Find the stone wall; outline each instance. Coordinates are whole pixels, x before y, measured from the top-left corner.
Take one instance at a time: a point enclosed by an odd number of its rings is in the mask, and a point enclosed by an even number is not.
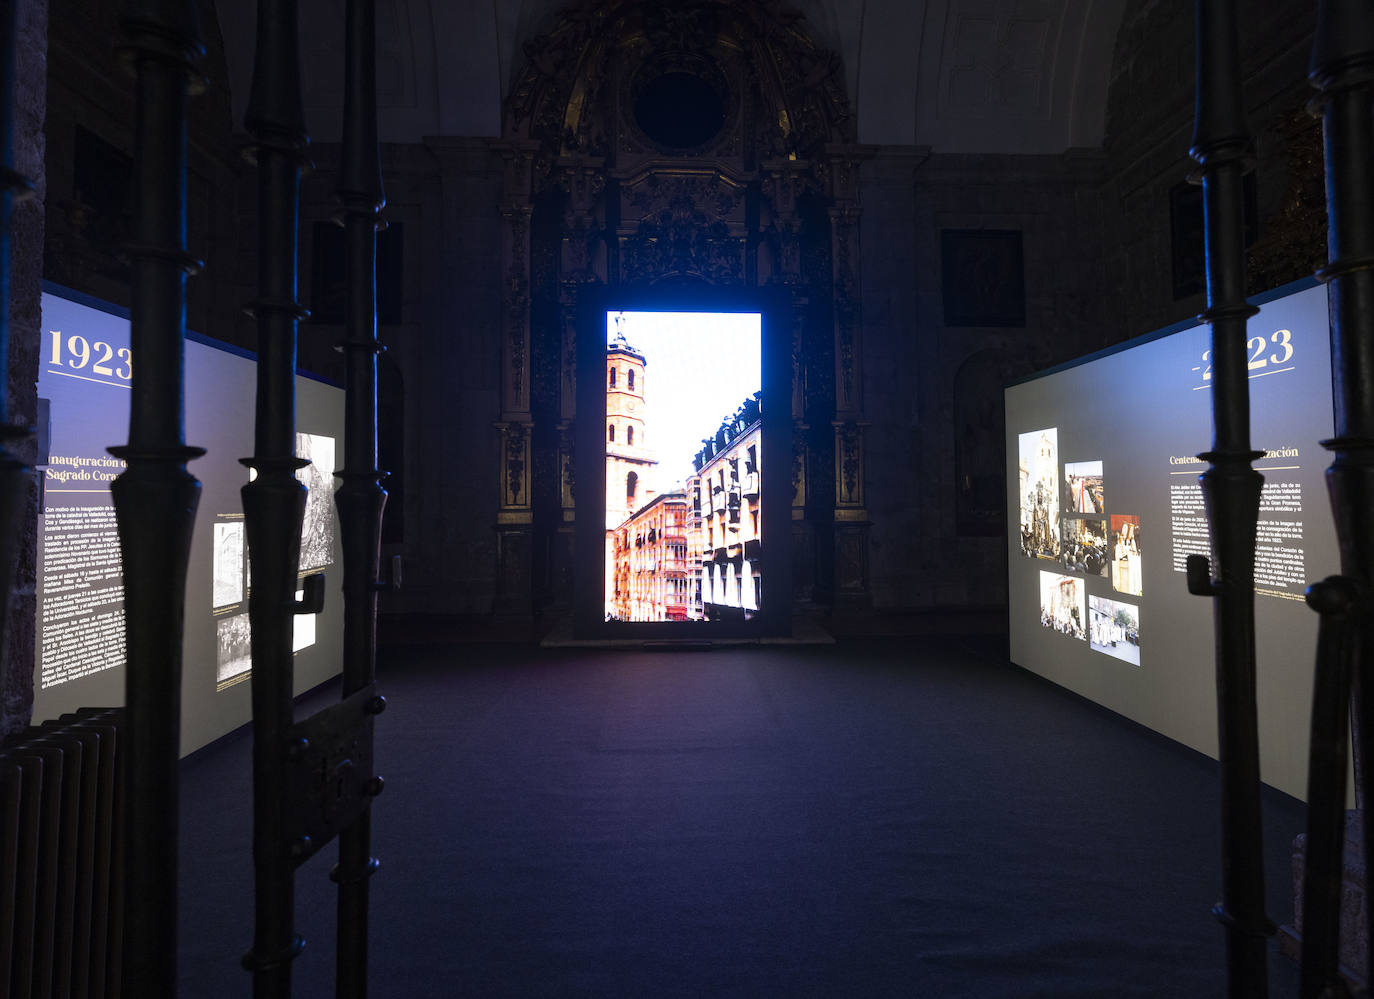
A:
[[[16,0],[18,22],[15,132],[13,138],[16,171],[35,182],[34,194],[13,207],[9,279],[10,366],[7,374],[11,422],[22,425],[34,423],[40,328],[41,267],[46,189],[44,173],[48,25],[46,0]],[[0,736],[28,725],[33,701],[36,540],[36,490],[31,493],[10,612],[8,644],[0,661]],[[28,464],[35,460],[35,443],[31,438],[17,447],[18,456]]]
[[[1197,314],[1206,306],[1200,289],[1175,295],[1170,203],[1196,165],[1188,156],[1193,126],[1195,83],[1192,0],[1138,0],[1127,7],[1117,41],[1107,107],[1103,204],[1110,239],[1104,244],[1106,325],[1104,343],[1121,341]],[[1311,4],[1296,0],[1256,0],[1245,5],[1239,31],[1244,97],[1250,131],[1255,139],[1255,220],[1250,264],[1251,292],[1266,290],[1307,275],[1324,260],[1324,204],[1322,200],[1320,127],[1302,111],[1312,92],[1305,81],[1315,15]],[[1201,271],[1201,259],[1191,258],[1189,271]]]
[[[865,406],[871,424],[867,484],[872,527],[870,558],[873,606],[882,609],[996,605],[1005,600],[1005,532],[998,509],[1005,501],[1004,474],[1000,389],[1007,381],[1096,348],[1101,330],[1101,210],[1094,194],[1102,161],[1095,154],[1071,153],[1058,157],[930,155],[924,151],[889,150],[865,164],[863,200],[863,290],[865,333]],[[1024,322],[1010,327],[947,324],[943,280],[942,232],[946,230],[996,230],[1020,233],[1024,272]],[[969,504],[993,496],[991,516],[974,517]],[[960,473],[980,483],[959,483]]]
[[[498,450],[500,335],[499,218],[500,164],[486,139],[443,138],[421,145],[385,145],[382,164],[387,204],[381,215],[399,228],[401,264],[399,323],[380,323],[378,332],[396,377],[379,392],[400,382],[405,430],[401,457],[394,460],[384,432],[381,441],[381,467],[396,474],[402,485],[388,500],[387,517],[401,516],[403,535],[384,542],[382,557],[403,556],[405,580],[402,592],[382,596],[382,613],[472,615],[490,613],[494,589]],[[337,211],[334,193],[338,146],[315,148],[316,169],[303,186],[301,288],[307,307],[317,300],[314,238]],[[341,383],[344,360],[332,347],[343,338],[343,326],[312,321],[301,326],[301,365]]]

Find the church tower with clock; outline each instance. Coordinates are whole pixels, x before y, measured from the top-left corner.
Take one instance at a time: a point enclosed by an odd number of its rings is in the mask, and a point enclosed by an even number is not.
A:
[[[656,474],[658,462],[647,440],[646,367],[645,357],[627,341],[622,330],[623,316],[616,316],[616,329],[607,348],[606,445],[606,530],[616,530],[625,519],[657,494]]]

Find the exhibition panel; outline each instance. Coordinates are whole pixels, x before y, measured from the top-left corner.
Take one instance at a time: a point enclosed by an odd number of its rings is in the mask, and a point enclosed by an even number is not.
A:
[[[47,443],[40,432],[40,502],[34,720],[39,721],[88,705],[121,705],[124,697],[123,579],[110,483],[123,470],[123,462],[107,453],[127,427],[133,357],[129,344],[129,320],[121,310],[50,287],[42,296],[44,339],[38,386]],[[198,338],[186,341],[186,433],[208,452],[192,467],[203,487],[189,565],[183,650],[181,751],[183,756],[248,721],[250,716],[248,596],[251,590],[240,491],[250,472],[238,460],[252,453],[255,362],[252,357]],[[301,549],[300,577],[337,567],[340,559],[333,495],[336,450],[343,444],[344,393],[332,385],[297,375],[297,455],[312,462],[297,474],[309,489]],[[342,601],[327,598],[322,613],[295,617],[296,691],[308,689],[340,672]]]
[[[1212,603],[1187,593],[1184,568],[1188,554],[1211,552],[1199,476],[1210,437],[1210,342],[1206,326],[1181,324],[1010,386],[1006,391],[1010,648],[1012,661],[1186,745],[1215,756],[1217,749]],[[1329,458],[1319,442],[1330,437],[1332,420],[1326,289],[1307,281],[1254,300],[1262,309],[1249,323],[1248,353],[1253,438],[1265,456],[1254,465],[1264,477],[1255,566],[1260,731],[1263,779],[1298,798],[1305,794],[1308,726],[1317,617],[1303,603],[1307,583],[1337,570],[1339,561],[1323,476]]]

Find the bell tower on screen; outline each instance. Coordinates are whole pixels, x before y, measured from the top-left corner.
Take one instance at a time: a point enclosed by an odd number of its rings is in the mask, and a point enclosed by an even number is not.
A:
[[[657,494],[656,474],[658,462],[647,438],[646,363],[644,356],[627,341],[621,329],[622,316],[616,316],[616,328],[609,341],[606,356],[606,475],[606,530],[613,530]]]

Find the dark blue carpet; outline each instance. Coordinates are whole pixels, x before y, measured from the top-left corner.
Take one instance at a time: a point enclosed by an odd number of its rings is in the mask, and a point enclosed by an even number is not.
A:
[[[1198,997],[1224,994],[1224,938],[1208,910],[1220,894],[1216,765],[1005,664],[990,642],[908,638],[813,648],[750,648],[693,653],[561,652],[493,645],[414,650],[384,658],[379,674],[390,707],[378,721],[378,767],[388,786],[374,808],[374,849],[384,865],[373,881],[373,997],[478,996],[737,996]],[[186,762],[183,773],[181,971],[185,996],[248,996],[251,980],[237,965],[251,938],[249,740],[240,734]],[[334,903],[331,847],[298,874],[298,928],[310,942],[295,967],[297,997],[332,996]],[[1289,844],[1303,824],[1302,806],[1275,791],[1265,801],[1270,915],[1291,919]],[[1271,963],[1274,996],[1296,995],[1296,970],[1276,955]]]

